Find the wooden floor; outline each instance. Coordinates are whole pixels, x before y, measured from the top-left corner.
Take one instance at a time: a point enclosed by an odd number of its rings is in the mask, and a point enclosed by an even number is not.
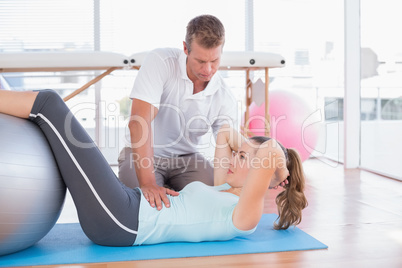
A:
[[[88,267],[92,268],[101,267],[144,267],[148,268],[187,267],[296,267],[343,267],[378,267],[383,268],[402,267],[402,182],[394,180],[359,170],[344,170],[343,166],[335,163],[313,159],[304,162],[305,171],[307,176],[307,197],[310,205],[305,209],[302,222],[298,227],[330,247],[325,250],[319,250],[227,256],[141,261],[53,266],[41,266],[44,267]],[[277,213],[273,201],[275,196],[271,193],[267,193],[265,213]]]

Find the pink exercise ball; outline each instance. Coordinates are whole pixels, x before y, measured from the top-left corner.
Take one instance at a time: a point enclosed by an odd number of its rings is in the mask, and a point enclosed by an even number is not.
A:
[[[305,101],[296,95],[285,91],[272,91],[269,95],[269,111],[271,119],[271,131],[270,136],[278,141],[287,148],[294,148],[299,152],[302,162],[309,158],[317,143],[318,135],[318,124],[310,124],[306,121],[313,112]],[[265,103],[258,107],[254,102],[250,105],[249,112],[249,129],[254,135],[265,136],[264,125]]]

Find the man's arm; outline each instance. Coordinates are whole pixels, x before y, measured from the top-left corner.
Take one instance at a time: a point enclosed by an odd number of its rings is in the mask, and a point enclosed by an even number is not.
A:
[[[132,103],[131,116],[129,125],[132,148],[136,161],[135,168],[140,187],[145,197],[152,207],[156,206],[158,210],[162,209],[162,201],[166,207],[170,207],[170,203],[167,194],[176,196],[176,195],[180,194],[174,191],[157,185],[156,182],[153,163],[154,161],[154,157],[151,122],[153,121],[158,112],[158,109],[149,103],[138,99],[133,99]]]

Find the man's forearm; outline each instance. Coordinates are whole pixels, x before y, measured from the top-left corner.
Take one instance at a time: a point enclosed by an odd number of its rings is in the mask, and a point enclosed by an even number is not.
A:
[[[152,146],[152,136],[150,124],[145,124],[149,126],[139,125],[136,121],[130,125],[130,130],[132,146],[132,151],[134,156],[133,159],[137,176],[140,186],[151,184],[155,184],[154,163],[154,154]]]

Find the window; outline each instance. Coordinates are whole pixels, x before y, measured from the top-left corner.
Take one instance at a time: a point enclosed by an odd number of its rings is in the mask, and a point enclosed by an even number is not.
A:
[[[388,0],[382,1],[366,0],[361,2],[361,40],[362,52],[361,56],[362,64],[361,96],[362,100],[361,112],[362,116],[361,127],[361,167],[402,180],[402,158],[397,152],[402,151],[402,144],[399,139],[402,132],[402,40],[397,34],[402,24],[402,20],[397,7],[401,3],[397,0]],[[367,98],[371,99],[369,103]]]
[[[225,50],[244,50],[245,44],[245,6],[243,0],[233,0],[217,1],[207,0],[191,4],[186,0],[167,1],[163,0],[147,1],[103,0],[70,0],[66,1],[42,0],[0,0],[0,52],[91,51],[97,50],[117,52],[128,56],[135,53],[146,51],[159,47],[173,47],[182,48],[187,23],[193,17],[203,14],[211,14],[220,18],[226,29]],[[114,71],[100,82],[66,103],[76,112],[76,116],[96,142],[110,164],[116,164],[119,152],[128,142],[126,138],[127,126],[126,118],[130,101],[127,97],[130,93],[137,71]],[[63,96],[80,87],[98,73],[91,71],[84,72],[68,72],[2,73],[1,83],[16,90],[25,90],[51,88],[56,90]],[[239,72],[223,74],[234,87],[234,94],[244,99],[244,74]],[[94,107],[95,98],[99,105]]]

